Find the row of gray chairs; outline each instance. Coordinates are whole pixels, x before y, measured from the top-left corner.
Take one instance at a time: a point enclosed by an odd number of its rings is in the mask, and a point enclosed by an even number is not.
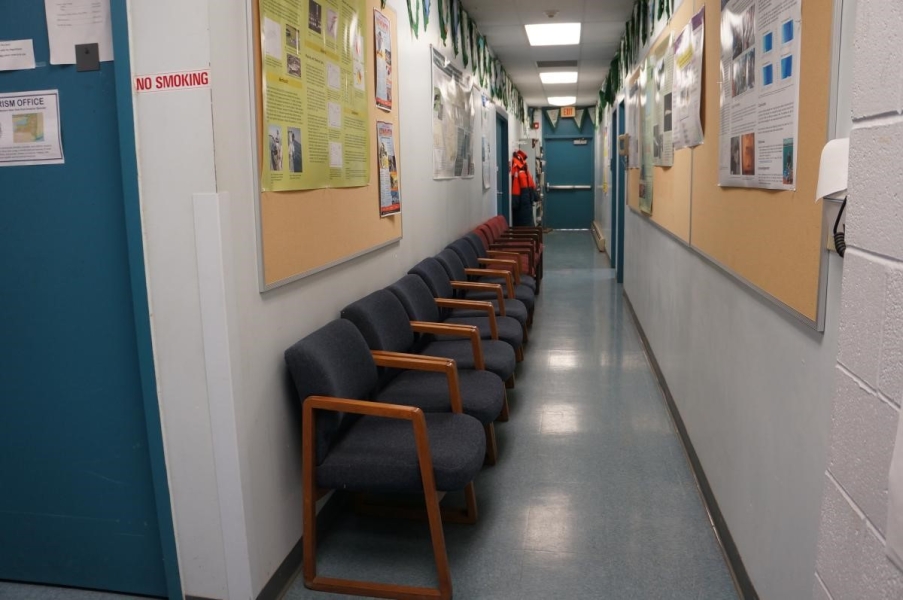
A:
[[[510,418],[506,388],[514,388],[516,364],[523,360],[528,328],[533,318],[535,291],[519,274],[516,261],[503,257],[480,257],[474,239],[460,238],[436,256],[422,260],[398,281],[343,308],[340,317],[291,346],[285,353],[285,360],[302,404],[302,423],[304,584],[314,590],[389,598],[451,598],[452,584],[441,522],[475,523],[477,510],[473,480],[484,464],[495,464],[498,458],[495,424]],[[426,507],[415,510],[383,510],[377,512],[428,519],[439,581],[435,589],[318,576],[316,569],[316,502],[332,489],[360,494],[423,493]],[[440,494],[464,490],[465,506],[459,509],[439,507]]]

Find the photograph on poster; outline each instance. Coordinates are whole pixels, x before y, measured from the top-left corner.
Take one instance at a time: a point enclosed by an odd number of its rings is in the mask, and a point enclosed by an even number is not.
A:
[[[263,38],[264,50],[267,56],[272,57],[281,61],[283,54],[283,47],[281,33],[281,25],[277,22],[267,18],[263,18],[264,27]],[[288,36],[288,28],[286,28],[286,39]]]
[[[289,170],[293,173],[303,173],[301,137],[301,132],[299,128],[294,128],[288,127]]]
[[[334,40],[336,40],[338,35],[338,23],[339,19],[338,14],[335,10],[329,9],[327,12],[327,35]]]
[[[788,79],[792,77],[793,73],[793,55],[789,55],[781,58],[781,79]]]
[[[741,15],[739,19],[735,19],[731,24],[731,30],[733,42],[733,58],[735,59],[748,49],[755,45],[756,34],[755,31],[755,5],[752,5]]]
[[[741,135],[742,168],[742,175],[755,175],[755,133],[752,133]]]
[[[291,54],[287,54],[286,58],[287,66],[287,73],[292,76],[300,78],[302,76],[301,61],[299,57]]]
[[[281,126],[271,124],[269,128],[270,169],[273,171],[282,171],[283,167],[282,130]]]
[[[735,97],[743,94],[755,87],[755,51],[751,50],[733,62],[732,96]]]
[[[285,33],[286,45],[293,49],[297,51],[299,48],[299,33],[298,29],[290,25],[286,25],[285,29]]]
[[[765,87],[772,85],[774,81],[774,73],[773,64],[769,63],[763,66],[763,73],[762,82]]]
[[[667,132],[672,131],[673,120],[672,99],[672,95],[673,94],[669,93],[664,96],[664,131]]]
[[[783,144],[783,184],[790,185],[794,183],[794,142],[793,138],[785,138]]]
[[[773,32],[768,31],[763,37],[762,48],[763,53],[770,53],[773,49]]]
[[[782,25],[781,30],[782,44],[787,44],[793,41],[794,37],[794,26],[792,20],[786,20]]]
[[[731,137],[730,144],[730,173],[733,175],[741,175],[740,162],[740,136]]]
[[[320,4],[314,0],[309,0],[309,19],[308,23],[309,29],[317,33],[322,33],[322,8]]]

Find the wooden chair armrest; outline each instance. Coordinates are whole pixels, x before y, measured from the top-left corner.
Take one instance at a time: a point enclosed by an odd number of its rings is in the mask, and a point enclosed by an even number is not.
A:
[[[534,257],[532,249],[527,247],[511,247],[503,246],[501,250],[495,250],[495,249],[487,251],[487,255],[492,258],[507,258],[515,261],[519,264],[522,257],[527,256],[529,268],[532,268],[534,261]]]
[[[465,309],[482,310],[486,312],[489,319],[491,337],[494,341],[499,339],[498,335],[497,322],[494,308],[491,302],[483,301],[453,300],[449,299],[436,299],[437,306],[443,308],[456,309],[454,308]]]
[[[506,281],[506,290],[508,298],[515,298],[513,278],[510,271],[489,269],[465,269],[465,274],[477,276],[503,277]]]
[[[498,312],[499,316],[506,316],[503,291],[501,285],[497,284],[473,282],[461,282],[453,281],[452,284],[453,289],[480,291],[495,291],[497,295],[498,307]]]
[[[319,396],[309,396],[303,404],[305,414],[314,410],[322,410],[334,412],[343,412],[361,415],[408,420],[414,421],[419,415],[422,419],[423,412],[420,408],[379,402]]]
[[[494,258],[478,258],[479,264],[489,267],[496,265],[501,265],[513,273],[515,286],[520,284],[520,264],[519,260],[510,260]]]
[[[470,325],[448,324],[433,323],[417,321],[411,321],[410,323],[413,330],[418,333],[426,333],[436,335],[443,335],[470,338],[474,357],[474,362],[476,370],[485,370],[485,363],[482,348],[481,340],[478,327]]]
[[[446,374],[450,396],[451,412],[459,414],[463,412],[460,386],[457,368],[454,359],[384,351],[371,351],[376,366],[383,367],[432,372],[442,372]]]

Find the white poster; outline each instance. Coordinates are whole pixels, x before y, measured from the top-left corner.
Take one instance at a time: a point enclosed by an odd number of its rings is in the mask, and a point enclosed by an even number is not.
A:
[[[435,48],[431,48],[432,67],[433,103],[432,109],[433,121],[433,179],[472,178],[475,174],[473,136],[475,112],[472,90],[472,77],[458,69]]]
[[[33,40],[27,38],[26,40],[0,41],[0,71],[21,70],[36,68],[35,58],[33,46]]]
[[[482,136],[482,164],[483,186],[483,190],[488,190],[491,186],[491,154],[489,142],[486,136]]]
[[[722,10],[721,34],[722,46],[721,69],[721,129],[719,141],[719,185],[726,186],[786,190],[794,190],[797,158],[801,15],[800,0],[728,0]]]
[[[627,108],[626,131],[628,137],[628,169],[635,169],[640,167],[640,150],[642,131],[642,118],[643,120],[640,86],[641,73],[637,73],[628,87]]]
[[[654,103],[652,110],[653,165],[664,167],[673,167],[673,101],[673,68],[674,62],[671,42],[669,41],[665,48],[662,56],[655,61],[653,72],[653,93]]]
[[[52,165],[65,163],[61,144],[58,90],[41,91],[0,94],[0,166]]]
[[[693,147],[703,143],[703,132],[701,120],[701,107],[703,72],[704,22],[704,6],[675,39],[672,45],[675,63],[674,68],[673,103],[673,119],[674,123],[673,144],[675,149]]]
[[[98,43],[100,61],[110,61],[114,58],[113,54],[112,31],[110,11],[110,0],[45,0],[45,7],[47,22],[51,64],[76,64],[75,45]]]

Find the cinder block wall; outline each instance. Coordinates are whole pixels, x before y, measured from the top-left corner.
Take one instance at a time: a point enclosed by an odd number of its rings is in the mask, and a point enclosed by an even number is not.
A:
[[[838,358],[829,461],[825,481],[813,597],[819,600],[903,599],[903,574],[885,557],[888,475],[903,395],[903,3],[899,0],[858,0],[855,45],[855,72],[847,229],[848,252],[845,257]]]

